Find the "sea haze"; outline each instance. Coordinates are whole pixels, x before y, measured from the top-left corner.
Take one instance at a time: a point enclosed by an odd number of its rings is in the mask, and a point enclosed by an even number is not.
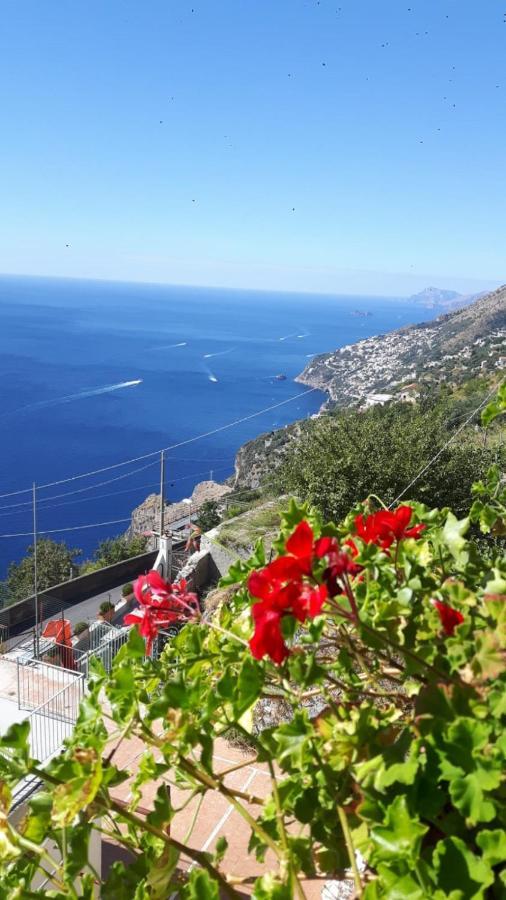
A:
[[[0,359],[1,495],[97,469],[186,440],[305,391],[293,381],[311,356],[433,315],[399,299],[287,294],[88,281],[0,277]],[[158,463],[126,477],[118,478],[153,461],[149,459],[125,467],[39,491],[38,527],[41,531],[125,518],[150,493],[158,489]],[[174,501],[189,495],[196,483],[211,476],[221,481],[233,472],[234,455],[242,442],[317,411],[325,397],[316,391],[248,421],[167,454],[167,496]],[[27,532],[33,527],[29,492],[0,498],[0,535]],[[90,554],[100,539],[124,531],[124,524],[52,535]],[[8,561],[22,557],[30,538],[0,538],[0,577],[4,577]],[[371,317],[353,316],[355,310],[372,312]],[[274,380],[281,373],[287,380]]]

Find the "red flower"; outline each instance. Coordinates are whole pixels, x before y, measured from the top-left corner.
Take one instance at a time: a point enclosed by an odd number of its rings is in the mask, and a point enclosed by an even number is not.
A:
[[[289,556],[281,557],[273,563],[278,563],[282,560],[288,561],[301,575],[311,575],[314,549],[314,536],[311,527],[307,521],[303,520],[297,526],[293,533],[286,541],[285,547]]]
[[[328,554],[329,565],[323,574],[323,578],[328,590],[330,596],[333,597],[343,593],[347,576],[354,576],[361,572],[363,567],[353,561],[352,552],[348,552],[345,544],[342,549],[337,549]]]
[[[442,624],[443,630],[447,636],[453,636],[456,627],[464,621],[464,617],[461,612],[453,608],[447,604],[434,598],[431,602],[436,609],[439,615]]]
[[[146,654],[150,655],[153,641],[159,631],[176,621],[188,621],[197,616],[199,611],[198,600],[196,594],[186,591],[187,585],[184,580],[177,584],[171,584],[165,581],[154,569],[146,575],[138,577],[134,585],[134,593],[141,606],[124,617],[124,623],[137,626],[142,636],[146,638]]]
[[[255,658],[260,659],[267,655],[276,663],[280,665],[290,652],[283,639],[281,623],[284,616],[291,615],[302,623],[320,614],[323,604],[328,596],[325,584],[314,587],[308,583],[292,582],[273,590],[268,599],[253,605],[252,614],[255,625],[255,633],[248,643]],[[263,593],[264,583],[252,577],[262,575],[262,573],[252,573],[248,583],[251,592],[250,584],[259,585]]]
[[[394,542],[409,537],[418,538],[425,528],[422,523],[408,528],[413,512],[412,508],[408,506],[400,506],[393,512],[389,510],[381,510],[365,517],[361,514],[355,518],[355,530],[365,543],[374,543],[386,550]]]
[[[262,659],[266,654],[277,664],[281,664],[288,655],[289,651],[284,641],[281,629],[281,614],[264,603],[257,603],[252,608],[252,613],[255,624],[255,632],[249,643],[252,654],[257,659]]]

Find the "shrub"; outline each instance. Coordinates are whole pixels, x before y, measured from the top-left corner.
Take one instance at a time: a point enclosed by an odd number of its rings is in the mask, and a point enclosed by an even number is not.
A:
[[[134,588],[132,583],[125,583],[127,584],[123,585],[121,593],[123,598],[129,597],[133,592]]]
[[[104,601],[100,604],[99,611],[101,615],[105,615],[114,610],[115,608],[114,604],[111,601],[108,600]]]
[[[73,629],[74,636],[77,636],[81,634],[88,629],[89,626],[87,622],[83,621],[79,621],[74,627],[74,631]]]
[[[197,526],[201,529],[202,532],[206,532],[217,526],[220,523],[221,519],[218,509],[218,503],[214,500],[205,500],[200,509],[196,521]]]

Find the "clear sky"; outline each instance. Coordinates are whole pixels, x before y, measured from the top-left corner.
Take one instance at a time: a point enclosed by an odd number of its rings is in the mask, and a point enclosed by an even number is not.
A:
[[[495,0],[178,0],[2,0],[0,38],[0,272],[333,292],[406,294],[432,283],[465,291],[494,286],[506,280],[506,2]]]

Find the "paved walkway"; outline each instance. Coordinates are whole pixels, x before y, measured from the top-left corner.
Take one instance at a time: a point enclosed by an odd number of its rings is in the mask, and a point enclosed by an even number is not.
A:
[[[248,851],[250,828],[226,797],[217,792],[208,791],[200,802],[198,798],[192,799],[182,812],[176,814],[171,824],[171,835],[182,843],[197,850],[212,852],[221,836],[227,838],[228,846],[221,868],[225,873],[245,879],[237,888],[245,898],[250,896],[254,880],[266,871],[277,869],[274,855],[268,850],[264,864],[259,863]],[[257,763],[251,755],[232,747],[223,738],[215,742],[214,769],[217,773],[231,772],[223,779],[226,785],[249,794],[253,798],[265,798],[271,791],[271,777],[266,765]],[[123,741],[116,752],[114,759],[116,765],[130,770],[132,777],[114,790],[114,796],[125,803],[130,802],[132,783],[145,747],[139,739]],[[307,900],[321,900],[326,882],[323,878],[303,881],[304,894]],[[146,786],[143,792],[138,814],[145,814],[152,809],[159,783]],[[171,787],[171,801],[174,807],[182,807],[189,796],[189,791]],[[189,871],[196,865],[189,856],[182,856],[179,869]],[[253,817],[257,814],[259,807],[254,803],[244,803],[245,807]],[[105,852],[110,856],[111,850],[109,846]],[[336,893],[336,897],[349,895]]]

